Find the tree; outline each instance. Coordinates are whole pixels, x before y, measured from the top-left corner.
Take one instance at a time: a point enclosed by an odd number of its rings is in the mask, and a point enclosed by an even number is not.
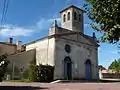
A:
[[[9,62],[7,59],[7,55],[5,54],[3,55],[1,55],[0,58],[0,81],[2,81],[2,79],[4,76]]]
[[[94,23],[91,23],[92,28],[99,31],[103,31],[103,37],[102,35],[101,40],[102,42],[117,43],[120,39],[120,0],[84,0],[90,4],[85,4],[84,6],[88,16],[93,22]]]
[[[108,68],[108,69],[112,69],[118,73],[120,73],[120,59],[116,60],[114,60],[110,65]]]

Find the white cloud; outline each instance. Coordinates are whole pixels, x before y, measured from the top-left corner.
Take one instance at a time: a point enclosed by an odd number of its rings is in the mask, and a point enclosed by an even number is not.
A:
[[[5,25],[4,28],[3,27],[0,31],[0,35],[5,37],[16,36],[29,36],[33,33],[33,29],[32,29],[21,27],[10,25]]]
[[[49,19],[45,19],[43,18],[39,20],[36,24],[37,28],[41,31],[43,30],[47,30],[51,27],[52,27],[54,21],[55,20],[51,18]],[[61,19],[60,18],[56,18],[58,25],[60,24]]]
[[[27,28],[14,25],[9,25],[11,24],[5,25],[4,24],[4,28],[1,28],[0,31],[0,36],[4,37],[19,36],[30,36],[37,32],[41,32],[43,30],[49,30],[50,27],[52,27],[54,21],[55,20],[51,18],[47,19],[41,18],[43,19],[40,19],[34,26],[33,24],[34,28]],[[60,24],[61,19],[60,18],[56,18],[56,19],[58,23],[59,26]]]

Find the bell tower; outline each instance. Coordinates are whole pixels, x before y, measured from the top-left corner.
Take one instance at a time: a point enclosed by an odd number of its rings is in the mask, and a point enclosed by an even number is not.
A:
[[[83,12],[85,12],[81,9],[73,5],[70,6],[66,8],[61,11],[60,10],[61,16],[61,22],[62,28],[64,28],[68,29],[72,31],[75,31],[84,33],[84,27]]]

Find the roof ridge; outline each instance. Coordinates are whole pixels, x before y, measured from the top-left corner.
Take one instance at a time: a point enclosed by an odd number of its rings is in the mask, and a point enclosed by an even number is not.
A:
[[[16,44],[5,42],[0,42],[2,44],[4,44],[16,46]]]
[[[69,5],[69,6],[61,10],[60,13],[61,13],[66,10],[72,7],[80,10],[84,12],[84,10],[74,5]]]

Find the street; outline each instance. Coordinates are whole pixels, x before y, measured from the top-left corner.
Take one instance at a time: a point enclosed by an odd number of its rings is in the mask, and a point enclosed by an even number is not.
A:
[[[48,83],[24,83],[20,82],[22,83],[8,82],[4,82],[0,83],[0,90],[120,90],[120,83],[58,83],[54,84]]]

